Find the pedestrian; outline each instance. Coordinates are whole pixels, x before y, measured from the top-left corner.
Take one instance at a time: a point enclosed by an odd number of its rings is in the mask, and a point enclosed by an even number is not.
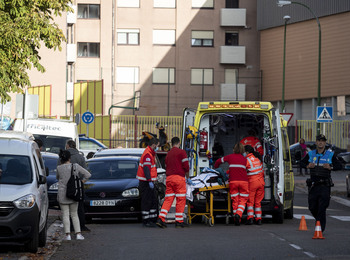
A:
[[[249,187],[249,196],[247,204],[247,225],[252,225],[254,221],[255,216],[255,222],[258,226],[262,224],[262,215],[261,202],[264,197],[264,188],[265,184],[264,177],[263,163],[261,161],[259,152],[254,151],[254,148],[249,145],[244,147],[246,153],[247,163],[247,171]]]
[[[305,157],[307,153],[307,147],[305,143],[305,141],[302,137],[299,141],[299,143],[301,150],[301,159]],[[304,167],[303,168],[301,162],[300,164],[299,162],[300,174],[300,175],[304,175],[303,176],[308,173],[308,170]],[[302,169],[304,168],[305,170],[305,174],[303,174],[303,170]]]
[[[322,232],[325,230],[326,224],[326,210],[330,204],[331,187],[334,186],[331,176],[331,171],[335,170],[334,171],[342,169],[342,165],[334,154],[331,150],[326,150],[326,143],[327,139],[323,134],[319,134],[316,138],[316,149],[308,152],[306,156],[302,159],[301,164],[306,168],[310,169],[310,178],[308,178],[306,182],[308,187],[308,199],[309,209],[316,221],[320,221]]]
[[[249,131],[248,129],[248,136],[242,139],[240,142],[244,146],[249,145],[253,147],[255,151],[259,152],[262,157],[264,153],[263,147],[260,141],[256,136],[256,132],[254,129],[250,129]]]
[[[71,155],[69,151],[66,150],[62,151],[61,149],[59,156],[61,164],[57,166],[56,177],[58,181],[58,192],[57,199],[59,203],[61,209],[65,235],[65,240],[71,240],[70,230],[71,230],[69,217],[71,216],[77,240],[83,240],[84,238],[81,234],[81,232],[78,214],[78,202],[73,200],[66,197],[67,185],[69,178],[70,180],[72,167],[74,171],[74,174],[78,174],[80,178],[83,182],[88,179],[91,175],[88,171],[76,163],[71,163]]]
[[[249,195],[249,189],[247,171],[246,172],[247,159],[243,156],[244,150],[242,143],[238,142],[233,149],[233,154],[227,155],[219,159],[215,162],[214,169],[218,168],[221,164],[227,162],[229,165],[229,187],[231,196],[232,204],[232,212],[234,215],[234,221],[235,225],[240,226],[241,220]]]
[[[40,139],[35,139],[34,141],[36,142],[38,146],[40,151],[43,151],[44,147],[43,146],[43,141]]]
[[[156,227],[157,214],[157,210],[158,204],[153,182],[157,180],[157,169],[155,159],[155,155],[159,145],[159,140],[155,137],[149,140],[148,145],[142,155],[140,161],[137,173],[137,179],[139,179],[139,188],[141,199],[141,208],[143,224],[144,227]]]
[[[189,167],[188,158],[186,152],[182,149],[180,149],[180,139],[177,137],[173,137],[171,140],[172,148],[167,154],[165,159],[166,171],[166,193],[164,201],[157,220],[157,225],[162,228],[166,228],[165,220],[175,198],[176,196],[175,228],[179,228],[188,227],[183,220],[183,215],[186,203],[186,178],[190,183],[189,174]]]
[[[85,169],[87,169],[87,167],[86,162],[84,157],[76,148],[76,144],[74,140],[71,139],[66,142],[66,150],[70,152],[71,156],[71,161],[72,163],[76,163],[78,164]],[[78,214],[80,223],[80,227],[81,231],[85,231],[89,232],[91,230],[87,227],[86,226],[85,215],[84,200],[80,201],[79,200],[78,210]],[[84,184],[82,188],[83,190],[83,195],[84,193]]]

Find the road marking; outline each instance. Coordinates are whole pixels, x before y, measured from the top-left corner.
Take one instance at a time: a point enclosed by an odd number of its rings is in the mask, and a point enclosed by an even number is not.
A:
[[[308,207],[299,206],[295,206],[292,208],[297,209],[307,209],[308,211]]]
[[[306,219],[310,219],[314,220],[314,217],[310,215],[304,214],[293,214],[293,217],[297,219],[301,219],[303,215],[305,218]]]
[[[330,217],[343,221],[350,221],[350,216],[330,216]]]
[[[303,249],[299,246],[294,244],[291,244],[289,245],[298,250],[299,250]]]
[[[332,196],[331,199],[337,202],[346,206],[350,207],[350,201],[336,196]]]
[[[315,258],[317,256],[309,252],[304,252],[306,251],[302,252],[311,258]]]

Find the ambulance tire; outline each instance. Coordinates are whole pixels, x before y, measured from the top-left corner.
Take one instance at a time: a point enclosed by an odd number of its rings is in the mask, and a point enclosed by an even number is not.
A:
[[[292,200],[291,207],[285,211],[285,216],[283,216],[287,219],[293,219],[293,210],[294,212],[293,207],[293,202]]]
[[[284,216],[284,209],[283,205],[280,209],[272,213],[272,222],[278,224],[283,224]]]

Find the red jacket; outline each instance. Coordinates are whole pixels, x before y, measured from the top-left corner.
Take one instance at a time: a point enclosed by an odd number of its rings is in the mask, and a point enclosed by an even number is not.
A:
[[[227,162],[229,163],[229,181],[248,181],[247,171],[246,170],[247,160],[243,155],[239,154],[232,154],[228,155],[218,159],[215,163],[214,168],[218,168],[222,163]]]
[[[185,151],[179,148],[175,147],[173,147],[168,153],[165,159],[166,170],[166,174],[167,176],[174,175],[179,175],[185,177],[185,173],[189,171],[189,166],[188,159],[187,155]]]
[[[264,151],[260,141],[257,137],[252,136],[248,136],[248,137],[242,139],[240,142],[241,143],[245,146],[245,145],[249,145],[253,147],[255,151],[259,152],[263,157]]]
[[[157,179],[157,170],[155,160],[155,151],[149,146],[148,145],[141,157],[138,169],[136,178],[140,180],[141,181],[156,181]],[[145,174],[145,170],[146,166],[148,168],[148,172],[150,172],[150,177]]]
[[[249,181],[254,181],[259,179],[263,179],[264,181],[264,173],[263,166],[262,162],[251,153],[250,152],[247,156],[247,173]]]

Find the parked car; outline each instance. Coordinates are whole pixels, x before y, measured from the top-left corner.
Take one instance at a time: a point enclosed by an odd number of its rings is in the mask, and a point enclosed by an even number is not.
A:
[[[290,146],[291,159],[293,167],[299,167],[300,162],[302,153],[301,148],[299,143],[295,143]],[[346,152],[346,149],[343,149],[328,143],[326,143],[326,149],[331,149],[335,154],[337,156],[341,153]],[[316,143],[314,142],[305,142],[308,151],[316,149]]]
[[[108,156],[89,159],[87,162],[91,177],[85,184],[85,198],[84,202],[85,206],[85,216],[87,221],[91,221],[93,217],[105,218],[106,217],[137,217],[140,221],[141,219],[140,196],[138,188],[139,181],[136,177],[140,158],[136,156]]]
[[[86,157],[89,153],[90,152],[96,153],[98,151],[102,149],[107,149],[108,147],[101,142],[96,139],[88,137],[87,137],[84,135],[79,135],[79,142],[80,146],[79,151],[83,153],[84,157]]]
[[[48,202],[46,179],[47,173],[37,144],[34,140],[34,136],[28,133],[13,131],[6,131],[0,130],[0,228],[0,244],[5,245],[14,244],[18,245],[22,244],[26,250],[32,253],[36,253],[38,248],[46,246],[47,234]]]
[[[59,205],[57,201],[58,183],[56,176],[57,166],[59,158],[58,154],[46,152],[41,152],[42,157],[45,165],[45,167],[47,167],[49,171],[49,175],[47,177],[47,184],[49,203],[49,208],[55,208],[59,207]]]

